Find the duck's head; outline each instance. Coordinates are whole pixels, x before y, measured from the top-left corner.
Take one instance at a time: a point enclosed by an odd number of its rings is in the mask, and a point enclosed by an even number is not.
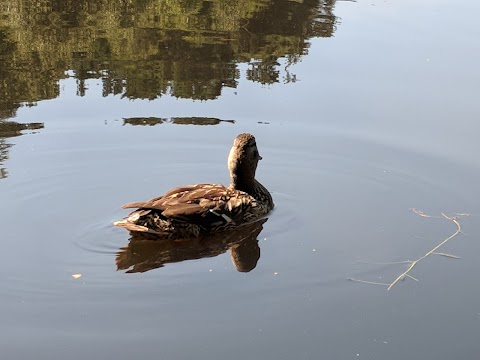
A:
[[[235,139],[228,158],[228,166],[233,185],[238,182],[250,182],[254,180],[258,161],[262,159],[258,151],[255,138],[252,134],[244,133],[238,135]]]

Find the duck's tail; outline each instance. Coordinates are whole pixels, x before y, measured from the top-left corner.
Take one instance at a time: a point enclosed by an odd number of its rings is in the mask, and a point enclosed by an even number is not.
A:
[[[113,222],[113,225],[117,226],[122,227],[130,231],[137,232],[148,233],[158,235],[165,235],[166,233],[156,231],[149,228],[145,226],[139,225],[136,224],[132,222],[127,218],[121,220]]]

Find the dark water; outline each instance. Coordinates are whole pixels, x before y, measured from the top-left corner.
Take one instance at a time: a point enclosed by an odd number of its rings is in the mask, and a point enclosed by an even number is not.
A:
[[[480,5],[475,1],[279,1],[260,0],[226,1],[37,1],[11,0],[0,3],[0,221],[2,252],[0,303],[2,308],[0,346],[4,359],[358,359],[478,359],[480,331],[479,253],[480,109],[478,104],[480,51],[478,15]],[[148,199],[178,185],[199,182],[227,183],[226,158],[234,136],[242,132],[254,133],[264,160],[259,164],[258,177],[272,192],[277,207],[263,227],[252,229],[246,242],[213,238],[204,243],[174,244],[129,243],[128,233],[110,224],[127,213],[119,207],[125,202]],[[418,258],[456,231],[456,225],[440,214],[469,213],[458,219],[463,232],[437,251],[460,256],[460,260],[434,254],[420,261],[407,278],[387,292],[386,287],[353,282],[349,278],[390,284],[408,266],[377,264]],[[427,218],[411,212],[411,207],[439,217]]]

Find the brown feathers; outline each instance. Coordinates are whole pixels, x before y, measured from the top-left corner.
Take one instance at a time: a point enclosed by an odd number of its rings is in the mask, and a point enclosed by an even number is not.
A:
[[[162,196],[143,202],[136,202],[125,204],[123,208],[138,208],[125,219],[114,223],[131,231],[156,233],[162,237],[171,238],[198,236],[202,233],[214,232],[252,222],[266,215],[274,206],[270,193],[255,178],[255,173],[258,162],[261,158],[256,147],[255,138],[250,134],[240,134],[236,138],[229,155],[228,163],[232,181],[228,188],[222,185],[212,184],[199,184],[183,186],[172,189]]]
[[[145,202],[139,202],[127,204],[122,207],[127,208],[136,208],[158,210],[166,217],[178,217],[196,214],[203,214],[212,210],[233,213],[236,208],[255,205],[255,199],[246,193],[227,188],[222,185],[204,184],[196,184],[173,189],[163,196],[155,198]]]

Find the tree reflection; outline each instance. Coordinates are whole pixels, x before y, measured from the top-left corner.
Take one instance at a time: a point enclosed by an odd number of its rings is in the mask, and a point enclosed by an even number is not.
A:
[[[166,94],[180,98],[207,100],[220,96],[223,87],[236,87],[240,76],[238,63],[244,62],[250,64],[246,76],[247,80],[268,84],[282,81],[279,58],[284,58],[287,66],[294,64],[307,53],[310,37],[331,37],[335,29],[334,0],[209,0],[134,0],[128,1],[106,0],[4,0],[0,6],[0,118],[13,117],[19,104],[54,98],[59,95],[59,80],[65,78],[66,70],[77,79],[77,95],[82,96],[88,91],[85,80],[97,78],[103,81],[103,96],[114,94],[130,98],[154,99]],[[286,71],[283,82],[293,82],[296,76]]]
[[[136,117],[132,118],[123,118],[123,125],[142,126],[152,126],[161,124],[168,123],[179,125],[195,125],[200,126],[213,125],[217,125],[223,123],[235,123],[235,120],[222,120],[217,118],[203,117],[173,117],[169,119],[168,118],[146,117]]]
[[[2,120],[0,120],[0,179],[6,178],[8,175],[7,169],[3,167],[5,162],[9,158],[8,153],[9,148],[13,145],[6,141],[6,138],[14,137],[22,135],[24,130],[33,130],[40,129],[44,127],[43,123],[28,123],[24,124]]]

